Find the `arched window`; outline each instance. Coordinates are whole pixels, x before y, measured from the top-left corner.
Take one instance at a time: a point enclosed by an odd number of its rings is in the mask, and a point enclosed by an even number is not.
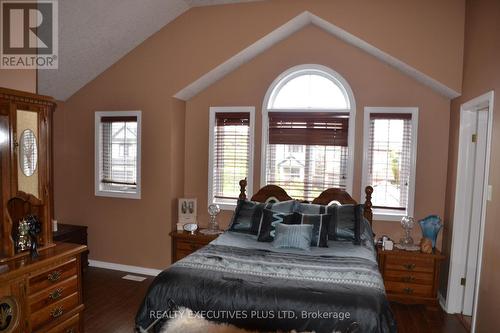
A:
[[[311,200],[327,188],[333,187],[345,189],[351,193],[352,187],[355,103],[351,89],[345,80],[336,72],[326,67],[318,65],[301,65],[287,70],[274,81],[267,93],[263,109],[263,147],[261,184],[275,184],[284,188],[292,197]]]

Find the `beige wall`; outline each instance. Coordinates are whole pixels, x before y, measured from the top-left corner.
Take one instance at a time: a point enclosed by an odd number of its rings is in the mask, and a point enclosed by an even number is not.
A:
[[[487,213],[483,251],[483,257],[479,295],[477,326],[477,333],[498,331],[500,307],[500,284],[500,268],[497,261],[500,256],[500,244],[499,240],[500,230],[500,207],[497,201],[500,196],[500,149],[500,109],[498,97],[500,90],[500,39],[498,35],[500,28],[500,2],[493,0],[467,0],[466,15],[465,47],[463,96],[453,101],[450,122],[450,141],[447,196],[446,205],[446,216],[450,221],[453,217],[457,163],[458,155],[459,112],[460,104],[494,89],[496,96],[493,121],[493,136],[489,183],[493,186],[492,201],[487,204]],[[448,255],[450,250],[452,229],[447,229],[444,239],[444,248]],[[442,286],[445,287],[447,280],[446,275]]]
[[[335,70],[345,78],[352,88],[356,102],[356,132],[353,196],[359,200],[361,196],[361,181],[363,133],[363,111],[365,106],[417,106],[419,110],[419,133],[416,188],[415,217],[419,219],[431,214],[443,216],[444,212],[448,140],[449,100],[443,97],[363,52],[341,41],[318,28],[309,26],[288,38],[218,82],[187,102],[186,117],[185,181],[184,189],[186,196],[198,197],[200,222],[205,225],[208,218],[207,210],[208,158],[208,122],[210,106],[256,106],[254,176],[254,189],[260,188],[261,160],[261,112],[264,96],[272,81],[281,73],[292,66],[310,63],[325,65]],[[378,235],[387,234],[398,240],[402,235],[402,229],[398,222],[376,222],[374,226]],[[221,214],[220,223],[226,226],[232,213],[228,211]],[[415,240],[419,240],[422,234],[418,226],[414,232]]]
[[[243,4],[195,8],[185,13],[148,39],[62,104],[55,115],[55,214],[60,222],[85,224],[89,226],[89,243],[91,259],[156,268],[162,268],[170,263],[170,239],[167,235],[176,216],[174,201],[177,197],[191,194],[182,188],[199,178],[201,186],[206,187],[206,168],[193,175],[192,164],[207,158],[207,153],[203,152],[192,160],[192,152],[181,149],[184,145],[191,149],[194,136],[202,135],[205,141],[208,122],[201,133],[191,132],[184,136],[184,103],[170,98],[178,91],[233,55],[302,12],[308,10],[362,38],[455,89],[460,89],[462,68],[464,4],[462,0],[422,1],[373,1],[275,0]],[[132,110],[143,110],[142,175],[142,200],[99,198],[94,197],[94,110]],[[442,131],[441,117],[448,119],[448,102],[427,89],[396,73],[385,65],[378,64],[375,70],[390,74],[387,86],[394,87],[394,91],[372,90],[379,83],[353,79],[353,87],[365,93],[366,103],[374,101],[374,91],[381,95],[375,101],[392,105],[425,104],[430,110],[423,112],[422,121],[430,123],[429,130],[444,136],[435,153],[423,155],[427,169],[431,169],[429,160],[441,161],[446,152],[447,126]],[[253,75],[258,84],[246,81],[257,89],[254,98],[234,100],[240,104],[260,105],[263,92],[275,75],[291,63],[286,57],[271,57],[266,67],[272,69],[272,74],[260,73],[267,82]],[[416,199],[423,203],[417,210],[417,215],[443,211],[442,205],[421,194]],[[308,55],[305,49],[295,46],[304,58],[315,55],[334,68],[338,67],[315,50],[319,45],[306,44],[310,47]],[[439,164],[436,168],[442,177],[436,180],[437,196],[441,196],[444,175]],[[421,135],[423,147],[435,145],[426,135]],[[199,203],[205,203],[206,190],[199,193]],[[394,224],[380,224],[380,233],[386,228],[393,229]],[[420,178],[425,190],[435,185]],[[338,59],[344,62],[339,68],[349,67],[349,58]],[[400,87],[402,81],[415,88],[411,95],[406,84]],[[330,47],[331,57],[335,58],[338,51]],[[359,192],[359,179],[354,189]],[[186,118],[189,130],[191,118]],[[368,65],[367,76],[373,68]],[[321,31],[316,36],[325,36]],[[436,116],[436,123],[430,122]]]
[[[36,93],[37,89],[37,79],[36,70],[24,70],[0,69],[0,87],[14,89],[29,92]]]

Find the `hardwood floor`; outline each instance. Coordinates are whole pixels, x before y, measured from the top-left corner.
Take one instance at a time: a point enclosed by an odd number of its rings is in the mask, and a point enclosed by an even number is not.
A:
[[[135,314],[152,280],[151,276],[141,283],[120,278],[128,273],[89,267],[84,276],[84,300],[86,308],[84,314],[85,332],[96,333],[133,333]],[[441,310],[428,310],[423,306],[410,306],[393,303],[391,305],[398,324],[398,333],[467,333],[457,316],[447,314]]]
[[[398,326],[398,333],[466,333],[468,332],[461,323],[457,316],[447,314],[440,308],[437,310],[427,310],[425,306],[417,305],[406,305],[394,303],[390,303]]]
[[[89,267],[83,276],[83,291],[85,308],[84,315],[84,322],[85,332],[94,333],[130,333],[134,332],[134,319],[137,311],[152,280],[151,276],[142,282],[130,281],[121,278],[128,273],[91,267]]]

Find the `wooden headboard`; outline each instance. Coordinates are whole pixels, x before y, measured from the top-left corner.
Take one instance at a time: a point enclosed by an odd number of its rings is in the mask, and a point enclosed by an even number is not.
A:
[[[350,194],[343,190],[338,188],[330,188],[323,191],[319,196],[314,199],[311,203],[316,204],[327,205],[333,201],[337,201],[341,204],[357,204],[357,202],[352,198]],[[265,202],[271,199],[275,199],[279,201],[294,200],[293,198],[289,196],[285,190],[279,186],[275,185],[266,185],[260,189],[252,196],[251,200],[258,202]],[[373,190],[372,186],[367,186],[365,189],[364,216],[369,222],[371,226],[373,220],[372,205],[371,201]],[[247,180],[244,179],[239,182],[240,188],[240,192],[239,199],[247,199],[246,192]]]

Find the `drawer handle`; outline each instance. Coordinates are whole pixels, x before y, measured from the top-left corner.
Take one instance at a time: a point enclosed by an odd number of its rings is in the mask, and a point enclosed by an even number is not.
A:
[[[411,288],[404,288],[403,291],[407,294],[411,294],[413,293],[413,289]]]
[[[403,277],[402,280],[405,282],[413,282],[417,279],[415,277],[411,276],[405,276],[407,277]]]
[[[62,274],[62,271],[60,270],[56,270],[58,271],[54,271],[48,274],[47,279],[51,282],[57,282],[60,278]]]
[[[416,266],[416,265],[412,263],[410,264],[404,264],[403,266],[408,270],[413,270]]]
[[[71,329],[67,329],[66,332],[67,333],[74,333],[75,332],[73,328],[69,328]]]
[[[53,309],[52,310],[50,314],[53,319],[54,317],[54,319],[59,317],[62,316],[64,311],[63,312],[63,307],[61,306],[58,307]]]
[[[63,288],[59,288],[53,291],[54,292],[49,293],[49,299],[54,300],[55,300],[61,297],[62,296]]]

